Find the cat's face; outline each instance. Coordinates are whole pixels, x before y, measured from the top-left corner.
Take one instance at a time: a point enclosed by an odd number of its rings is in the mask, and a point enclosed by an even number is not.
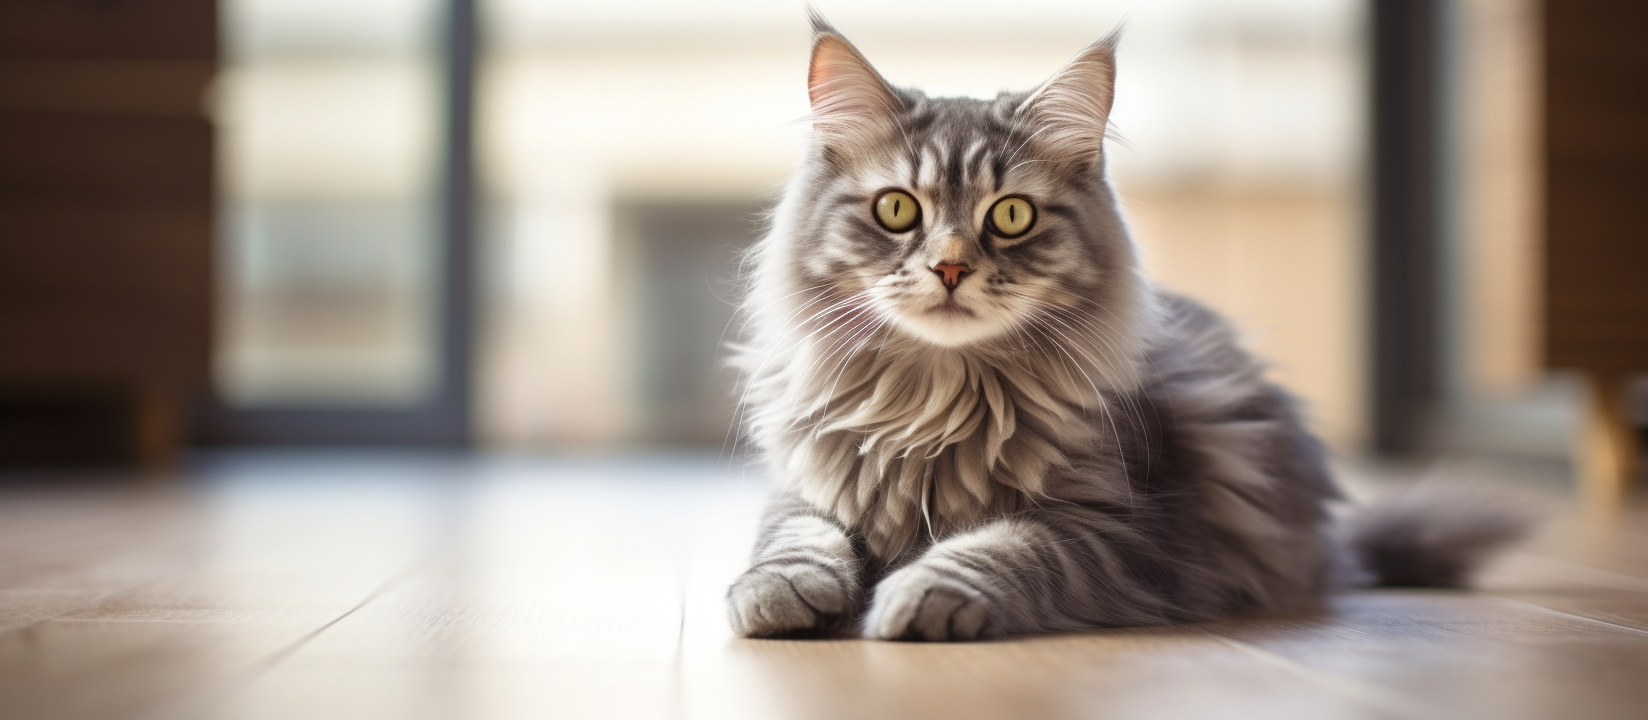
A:
[[[893,324],[909,334],[941,346],[960,346],[1008,332],[1049,303],[1067,304],[1098,279],[1098,266],[1072,207],[1096,201],[1083,173],[1043,157],[1025,143],[1015,110],[1025,96],[1005,95],[994,102],[963,99],[931,100],[903,92],[907,110],[900,114],[904,133],[882,138],[876,151],[837,159],[817,210],[822,242],[808,262],[821,280],[833,280],[841,290],[864,291]]]
[[[1100,321],[1089,306],[1131,282],[1132,250],[1119,224],[1100,164],[1112,73],[1109,46],[1097,45],[1035,93],[1004,93],[993,100],[930,97],[888,86],[848,43],[829,30],[816,39],[810,80],[817,132],[810,171],[806,175],[796,256],[804,282],[862,298],[887,324],[912,337],[942,347],[961,347],[1033,328],[1044,335],[1090,328]]]

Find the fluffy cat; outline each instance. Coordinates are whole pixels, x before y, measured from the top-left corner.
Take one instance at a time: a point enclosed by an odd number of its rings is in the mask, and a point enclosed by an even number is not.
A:
[[[1510,514],[1410,502],[1368,515],[1358,531],[1335,534],[1325,506],[1339,497],[1318,442],[1305,430],[1292,396],[1268,382],[1222,318],[1190,300],[1161,290],[1140,274],[1134,245],[1105,172],[1104,142],[1115,79],[1114,35],[1091,45],[1034,92],[1004,92],[993,99],[937,98],[889,85],[848,41],[816,15],[808,84],[814,115],[811,148],[748,261],[749,283],[743,309],[749,331],[735,362],[744,375],[743,428],[781,483],[754,548],[753,565],[728,590],[732,626],[744,636],[859,633],[883,639],[959,640],[1094,627],[1204,620],[1234,613],[1310,609],[1335,583],[1360,571],[1415,584],[1457,585],[1486,553],[1518,535],[1522,523]]]

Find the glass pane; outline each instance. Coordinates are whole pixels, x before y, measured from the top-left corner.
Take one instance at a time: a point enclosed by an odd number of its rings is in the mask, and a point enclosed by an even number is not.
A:
[[[220,328],[216,370],[219,392],[233,406],[375,406],[415,404],[428,394],[436,368],[433,316],[436,287],[431,261],[435,228],[433,194],[439,90],[431,24],[433,0],[228,0],[224,7],[226,66],[218,96],[223,211]]]

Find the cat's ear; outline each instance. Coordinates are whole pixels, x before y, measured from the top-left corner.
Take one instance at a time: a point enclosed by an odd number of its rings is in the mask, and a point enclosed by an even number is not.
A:
[[[1115,67],[1115,48],[1119,40],[1120,28],[1082,51],[1063,68],[1036,90],[1017,109],[1020,114],[1028,115],[1031,127],[1035,127],[1035,139],[1053,156],[1071,158],[1090,163],[1097,161],[1101,154],[1114,95]]]
[[[869,140],[896,126],[898,113],[904,104],[898,95],[856,48],[816,12],[809,13],[813,29],[813,46],[808,76],[808,87],[814,127],[826,143],[850,143],[857,139]]]

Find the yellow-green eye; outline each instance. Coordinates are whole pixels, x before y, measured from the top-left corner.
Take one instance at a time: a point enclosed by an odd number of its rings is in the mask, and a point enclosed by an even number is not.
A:
[[[920,219],[920,206],[913,197],[902,191],[892,190],[881,193],[875,201],[874,213],[879,223],[889,231],[897,233],[911,229]]]
[[[1029,201],[1021,197],[1011,196],[997,201],[990,210],[989,217],[993,232],[1005,238],[1015,238],[1024,234],[1031,228],[1035,220],[1035,208]]]

